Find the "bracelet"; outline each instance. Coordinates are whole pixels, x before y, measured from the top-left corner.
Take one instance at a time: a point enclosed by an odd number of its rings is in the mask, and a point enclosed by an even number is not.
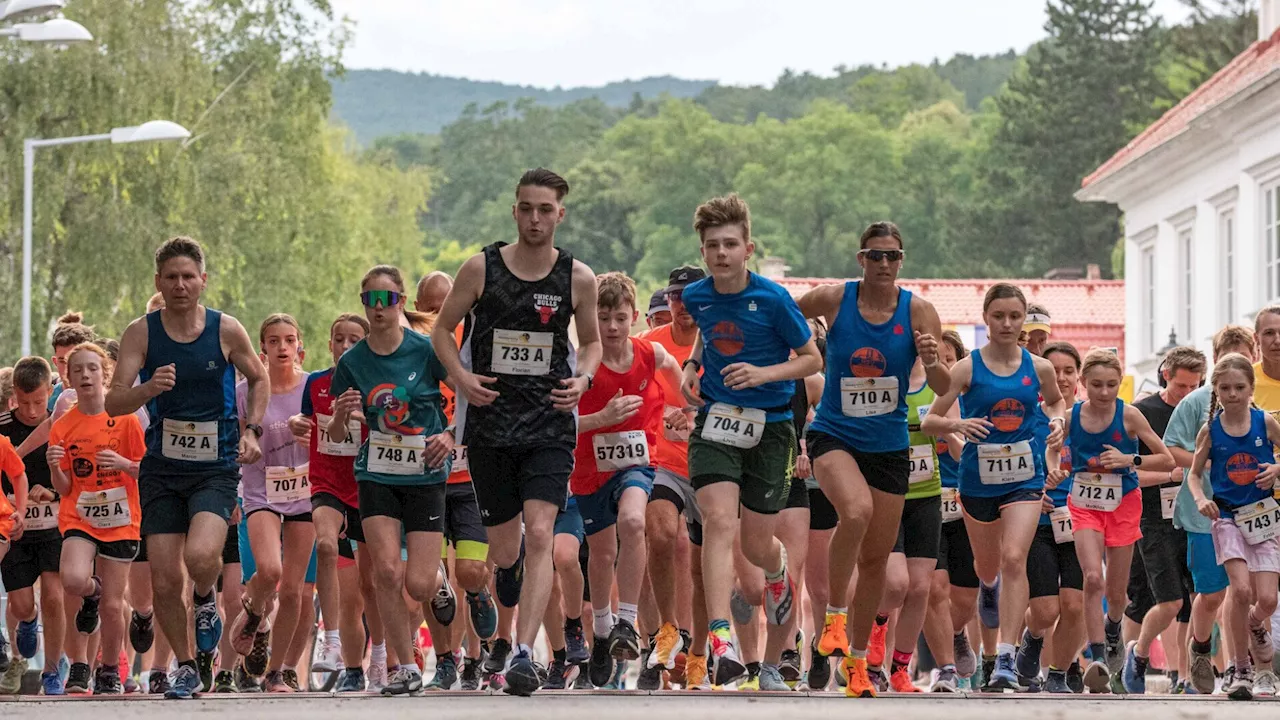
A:
[[[693,358],[688,358],[682,363],[681,367],[682,371],[689,366],[692,365],[694,366],[695,370],[701,371],[702,365],[699,361]]]

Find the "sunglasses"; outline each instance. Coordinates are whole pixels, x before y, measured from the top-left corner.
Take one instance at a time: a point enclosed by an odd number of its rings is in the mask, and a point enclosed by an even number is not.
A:
[[[365,307],[374,308],[380,306],[386,308],[398,305],[405,296],[397,291],[383,290],[368,290],[360,293],[360,298],[362,303]]]
[[[673,290],[666,293],[665,296],[668,301],[672,301],[673,300],[679,302],[682,298],[682,289],[676,289],[678,290]]]
[[[896,250],[870,249],[868,250],[860,250],[858,254],[864,258],[872,262],[880,262],[886,260],[890,262],[897,262],[903,260],[905,253],[903,250]]]

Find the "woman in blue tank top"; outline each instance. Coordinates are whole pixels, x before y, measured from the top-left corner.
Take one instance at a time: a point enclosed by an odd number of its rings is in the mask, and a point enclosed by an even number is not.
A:
[[[910,471],[906,394],[911,370],[918,355],[923,362],[929,386],[939,395],[948,389],[951,375],[938,359],[938,340],[943,333],[936,311],[928,301],[896,286],[904,254],[900,232],[892,223],[875,223],[863,233],[858,261],[864,272],[862,281],[819,287],[798,301],[807,318],[824,318],[829,328],[826,353],[825,388],[805,443],[816,479],[841,519],[829,546],[829,605],[818,647],[820,655],[846,654],[847,695],[872,696],[876,693],[868,678],[866,654],[876,611],[882,596],[886,561],[897,539]],[[853,600],[852,627],[848,629],[847,590],[855,563],[859,563],[859,580]]]
[[[1046,464],[1056,462],[1062,439],[1061,423],[1065,405],[1056,384],[1052,363],[1027,352],[1017,344],[1026,315],[1026,299],[1016,286],[999,282],[987,291],[983,307],[990,343],[953,367],[951,388],[933,404],[922,428],[929,434],[960,433],[968,441],[963,449],[959,487],[961,503],[974,554],[975,567],[981,580],[979,612],[985,626],[1000,626],[997,666],[988,685],[1001,689],[1018,689],[1012,650],[1023,625],[1029,592],[1025,560],[1039,521]],[[963,397],[962,413],[952,412],[959,397]],[[998,600],[997,581],[1003,584],[1003,601]]]
[[[1173,457],[1140,411],[1117,398],[1124,371],[1117,356],[1109,350],[1095,349],[1085,356],[1081,372],[1088,399],[1076,403],[1066,416],[1066,430],[1071,450],[1071,485],[1068,500],[1076,551],[1084,578],[1084,600],[1086,628],[1093,660],[1085,670],[1084,683],[1096,692],[1104,691],[1110,681],[1110,668],[1120,665],[1123,650],[1119,615],[1127,604],[1126,593],[1134,545],[1141,536],[1142,497],[1135,468],[1168,473],[1175,465]],[[1137,439],[1153,450],[1152,455],[1139,456]],[[1105,591],[1108,613],[1104,621],[1101,602]],[[1047,484],[1056,486],[1061,473],[1054,473]]]
[[[1233,353],[1217,361],[1211,376],[1210,420],[1197,435],[1196,450],[1187,484],[1201,514],[1213,520],[1212,533],[1217,562],[1226,568],[1232,590],[1224,611],[1232,614],[1233,621],[1228,624],[1234,640],[1236,676],[1226,690],[1232,699],[1252,699],[1254,676],[1251,660],[1259,666],[1261,673],[1271,674],[1272,649],[1269,620],[1277,605],[1277,576],[1280,572],[1280,546],[1276,537],[1280,530],[1280,511],[1272,493],[1280,468],[1276,463],[1273,447],[1280,443],[1280,425],[1273,416],[1252,406],[1255,379],[1254,368],[1244,356]],[[1207,461],[1210,465],[1210,483],[1215,497],[1206,498],[1201,479]]]

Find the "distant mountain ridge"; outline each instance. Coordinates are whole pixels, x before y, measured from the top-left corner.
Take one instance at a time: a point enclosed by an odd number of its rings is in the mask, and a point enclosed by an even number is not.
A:
[[[558,106],[595,96],[609,106],[628,107],[637,93],[646,100],[665,94],[678,98],[696,97],[706,88],[717,85],[715,81],[687,80],[666,76],[614,82],[603,86],[547,89],[421,73],[410,73],[391,70],[347,70],[343,77],[333,79],[333,116],[352,129],[360,143],[367,144],[380,136],[407,133],[435,133],[458,118],[469,104],[476,103],[481,109],[495,102],[531,98],[544,105]]]

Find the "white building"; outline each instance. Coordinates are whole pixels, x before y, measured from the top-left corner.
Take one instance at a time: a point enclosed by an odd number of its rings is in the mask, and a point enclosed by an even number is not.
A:
[[[1176,106],[1083,181],[1077,200],[1116,203],[1125,214],[1126,357],[1129,369],[1139,376],[1151,376],[1158,365],[1157,351],[1166,345],[1172,328],[1180,343],[1192,344],[1209,354],[1212,335],[1227,322],[1251,324],[1258,309],[1280,301],[1280,0],[1260,0],[1259,40]]]

